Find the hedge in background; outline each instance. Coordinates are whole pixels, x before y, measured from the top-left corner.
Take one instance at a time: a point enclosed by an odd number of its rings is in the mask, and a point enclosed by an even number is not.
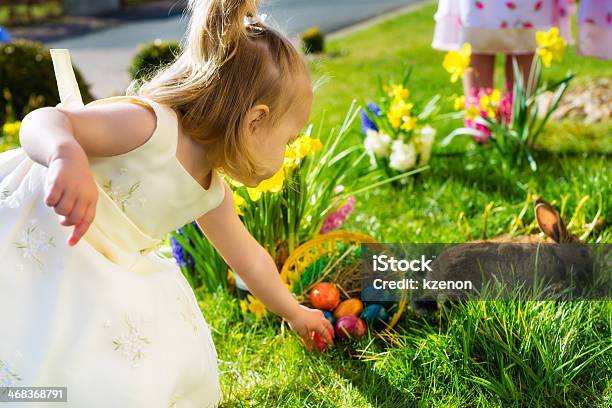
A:
[[[49,50],[41,44],[26,40],[16,40],[12,42],[0,44],[0,128],[7,121],[21,120],[27,113],[40,107],[57,105],[60,101],[51,58]],[[79,71],[75,69],[75,73],[84,103],[88,103],[93,99]]]
[[[317,27],[311,27],[302,33],[300,37],[301,37],[303,51],[308,54],[309,53],[323,53],[325,46],[325,37],[322,31]]]
[[[180,46],[177,42],[156,40],[156,41],[146,44],[142,46],[130,65],[129,72],[133,80],[140,82],[144,81],[150,78],[161,68],[173,62],[180,51]]]

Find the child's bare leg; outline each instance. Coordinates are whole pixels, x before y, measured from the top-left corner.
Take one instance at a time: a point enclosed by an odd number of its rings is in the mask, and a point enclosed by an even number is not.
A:
[[[506,54],[505,69],[506,86],[508,90],[513,90],[514,80],[513,64],[512,62],[513,58],[516,59],[518,66],[522,73],[525,86],[526,86],[529,78],[532,63],[535,54],[531,53],[529,54],[507,55]]]
[[[493,88],[493,82],[495,59],[495,55],[476,54],[472,54],[471,59],[470,69],[466,70],[465,74],[463,78],[464,90],[466,97],[482,88],[486,89],[489,88]]]

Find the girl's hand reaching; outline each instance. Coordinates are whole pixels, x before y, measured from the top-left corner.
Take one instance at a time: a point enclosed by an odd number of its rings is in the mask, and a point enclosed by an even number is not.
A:
[[[155,131],[156,119],[154,112],[144,107],[128,101],[118,101],[114,103],[107,103],[71,109],[46,107],[32,111],[23,119],[20,130],[20,139],[22,147],[32,160],[48,168],[46,179],[44,202],[62,217],[60,224],[64,226],[75,226],[67,242],[72,247],[84,236],[94,219],[98,197],[98,189],[90,169],[88,157],[111,157],[127,153],[147,142]]]
[[[73,231],[67,242],[71,246],[75,246],[85,234],[94,219],[98,194],[97,186],[92,175],[87,157],[81,149],[72,149],[67,153],[57,156],[50,161],[46,177],[45,194],[45,204],[53,208],[58,215],[62,216],[60,224],[64,226],[75,226]]]
[[[292,329],[296,331],[302,339],[302,341],[306,347],[310,350],[317,348],[317,343],[315,340],[315,333],[319,335],[326,344],[333,345],[334,330],[331,324],[324,316],[322,311],[308,308],[302,305],[300,305],[296,312],[287,319]]]

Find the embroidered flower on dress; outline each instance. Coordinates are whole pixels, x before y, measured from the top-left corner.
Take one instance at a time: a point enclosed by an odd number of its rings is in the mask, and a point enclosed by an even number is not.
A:
[[[22,256],[26,259],[34,259],[41,267],[42,265],[40,258],[41,253],[48,251],[51,247],[55,247],[54,238],[42,230],[37,227],[37,220],[31,220],[26,229],[22,232],[20,241],[14,243],[17,247],[22,250]]]
[[[130,321],[127,315],[125,317],[125,322],[128,328],[120,337],[113,340],[114,350],[119,351],[124,356],[133,362],[133,366],[136,366],[138,361],[144,357],[144,350],[146,346],[152,342],[149,339],[141,334],[140,330]]]
[[[108,180],[103,186],[104,191],[108,194],[113,201],[120,207],[123,212],[125,212],[128,206],[131,204],[131,200],[136,192],[140,187],[140,182],[137,182],[131,185],[127,192],[123,191],[125,190],[119,186],[113,185],[112,180]],[[142,208],[145,203],[145,199],[139,199],[139,203]]]
[[[0,386],[4,387],[8,387],[12,386],[17,382],[22,381],[21,377],[16,373],[11,370],[7,363],[0,360]]]

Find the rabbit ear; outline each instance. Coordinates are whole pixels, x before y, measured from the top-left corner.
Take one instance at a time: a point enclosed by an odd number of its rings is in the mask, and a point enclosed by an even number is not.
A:
[[[539,198],[536,202],[535,210],[537,223],[540,229],[544,234],[558,243],[565,241],[565,240],[568,235],[566,228],[558,212],[548,203],[540,199]]]

